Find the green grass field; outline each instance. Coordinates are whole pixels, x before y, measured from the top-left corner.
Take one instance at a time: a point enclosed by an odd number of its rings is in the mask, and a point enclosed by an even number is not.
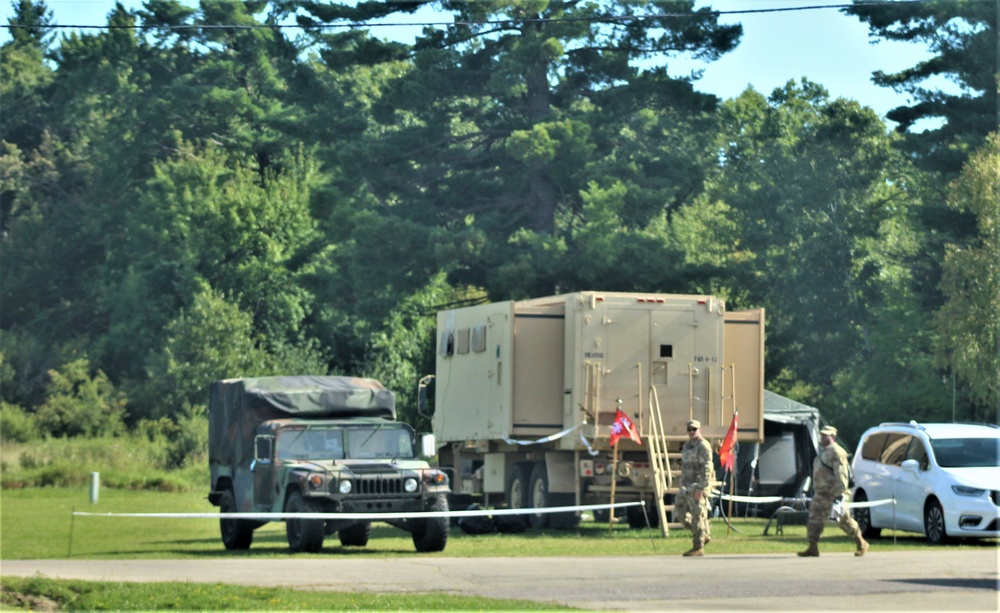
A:
[[[5,559],[110,559],[203,558],[207,556],[283,557],[289,555],[283,523],[270,523],[256,530],[252,549],[230,553],[222,547],[216,519],[177,519],[92,516],[73,516],[73,511],[93,513],[217,513],[202,494],[145,491],[101,490],[98,504],[90,504],[87,488],[4,489],[0,494],[0,558]],[[297,556],[358,555],[385,557],[403,555],[478,557],[485,551],[494,556],[519,556],[678,555],[690,547],[690,533],[673,529],[667,539],[661,538],[658,530],[632,530],[621,524],[609,531],[607,524],[584,520],[576,530],[529,530],[522,534],[465,535],[459,528],[452,528],[445,552],[417,555],[409,534],[385,524],[375,523],[367,548],[343,548],[336,537],[328,537],[322,553]],[[720,519],[713,520],[713,553],[791,553],[801,548],[805,540],[805,526],[785,526],[782,535],[777,535],[773,524],[765,537],[766,519],[735,519],[731,529]],[[921,535],[883,531],[883,537],[872,544],[874,550],[922,549],[927,547]],[[851,551],[855,545],[832,524],[824,534],[824,551]],[[997,546],[997,540],[951,545],[961,547]]]
[[[289,558],[283,523],[268,524],[256,531],[253,546],[247,551],[229,552],[222,547],[216,519],[168,519],[73,516],[73,511],[100,513],[216,513],[203,494],[145,491],[101,490],[98,504],[90,504],[87,488],[33,488],[0,490],[0,559],[159,559],[255,557]],[[436,594],[406,595],[320,593],[276,588],[254,588],[207,584],[128,584],[54,580],[40,577],[24,579],[4,577],[0,610],[401,610],[553,610],[553,606],[514,601],[494,601]],[[529,530],[522,534],[467,535],[453,527],[445,551],[431,554],[416,554],[409,534],[385,524],[374,524],[370,544],[364,548],[342,548],[336,536],[328,537],[321,554],[299,554],[295,557],[351,556],[380,557],[413,556],[445,557],[516,556],[676,556],[690,547],[690,533],[674,529],[666,540],[655,530],[636,530],[584,520],[576,530]],[[804,547],[805,526],[785,526],[781,535],[777,535],[773,524],[765,537],[766,519],[740,519],[729,528],[721,519],[713,520],[712,554],[744,554],[793,553]],[[872,542],[871,551],[922,550],[929,548],[921,535],[883,531],[883,538]],[[824,552],[852,551],[855,545],[833,525],[828,526],[822,546]],[[960,542],[949,547],[997,547],[997,540]]]

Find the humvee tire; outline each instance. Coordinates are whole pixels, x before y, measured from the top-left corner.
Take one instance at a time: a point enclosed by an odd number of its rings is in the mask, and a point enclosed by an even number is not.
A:
[[[369,540],[371,531],[371,522],[365,521],[353,525],[337,532],[342,546],[355,546],[362,547],[366,546]]]
[[[247,520],[220,518],[220,530],[223,543],[227,550],[244,550],[250,547],[253,537],[253,523]],[[233,513],[238,511],[234,495],[231,489],[227,489],[223,494],[220,503],[220,513]]]
[[[286,526],[287,539],[292,552],[319,552],[322,548],[325,533],[323,519],[286,519]],[[307,513],[318,512],[313,503],[303,498],[300,492],[296,491],[290,495],[286,508],[287,513]]]
[[[442,551],[446,547],[450,523],[448,517],[415,518],[412,533],[413,542],[417,551],[422,553]],[[448,511],[447,498],[445,494],[437,494],[427,502],[425,510],[430,512],[443,511]]]

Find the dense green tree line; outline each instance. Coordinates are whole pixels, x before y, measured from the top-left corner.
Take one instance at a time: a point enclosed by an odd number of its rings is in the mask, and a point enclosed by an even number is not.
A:
[[[852,8],[881,37],[899,37],[908,10],[923,19],[912,37],[931,41],[940,60],[899,75],[878,75],[882,84],[918,88],[920,74],[949,73],[974,92],[959,101],[919,91],[929,102],[895,112],[896,135],[870,110],[806,80],[720,102],[666,71],[678,53],[715,59],[737,46],[742,31],[688,1],[618,3],[570,1],[432,2],[449,26],[426,27],[411,45],[392,40],[376,29],[331,27],[415,11],[422,3],[340,3],[203,0],[196,8],[173,0],[148,0],[139,11],[113,10],[106,30],[58,35],[44,2],[17,0],[2,53],[0,164],[2,286],[0,290],[0,380],[5,424],[58,436],[107,432],[145,420],[186,419],[205,402],[208,383],[217,378],[284,373],[343,373],[377,377],[398,393],[404,417],[414,422],[415,380],[433,370],[434,311],[442,306],[586,290],[719,294],[733,308],[765,306],[768,312],[767,387],[819,407],[850,434],[884,419],[998,419],[998,163],[995,116],[983,113],[998,96],[985,79],[1000,72],[957,52],[996,41],[996,17],[976,2]],[[918,134],[908,131],[918,117],[943,117],[942,129]],[[294,23],[298,28],[251,27]]]

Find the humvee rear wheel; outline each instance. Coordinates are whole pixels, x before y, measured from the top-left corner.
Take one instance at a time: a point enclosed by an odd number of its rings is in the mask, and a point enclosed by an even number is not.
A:
[[[415,519],[413,524],[412,537],[416,550],[421,553],[443,551],[446,545],[450,523],[448,517],[429,517]],[[437,494],[426,503],[425,511],[432,512],[441,511],[448,512],[447,497],[443,494]]]
[[[292,552],[319,552],[322,547],[324,536],[324,522],[320,519],[304,519],[288,518],[286,522],[286,531],[288,543]],[[296,491],[291,494],[286,505],[286,513],[307,513],[318,512],[316,505],[302,497],[301,493]]]
[[[362,547],[366,546],[369,540],[371,531],[371,523],[366,521],[355,524],[347,528],[341,529],[338,534],[342,546],[355,546]]]
[[[227,550],[244,550],[250,547],[253,537],[253,526],[248,520],[220,518],[220,530],[223,543]],[[226,490],[223,494],[220,503],[220,513],[234,513],[238,510],[232,490]]]

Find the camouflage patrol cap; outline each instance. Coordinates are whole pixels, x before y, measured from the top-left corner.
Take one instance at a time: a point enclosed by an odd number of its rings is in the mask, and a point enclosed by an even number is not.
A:
[[[700,421],[696,420],[691,420],[686,423],[687,428],[693,428],[700,429],[701,425]]]
[[[836,427],[831,426],[827,426],[822,428],[819,433],[827,436],[836,437],[838,432]]]

